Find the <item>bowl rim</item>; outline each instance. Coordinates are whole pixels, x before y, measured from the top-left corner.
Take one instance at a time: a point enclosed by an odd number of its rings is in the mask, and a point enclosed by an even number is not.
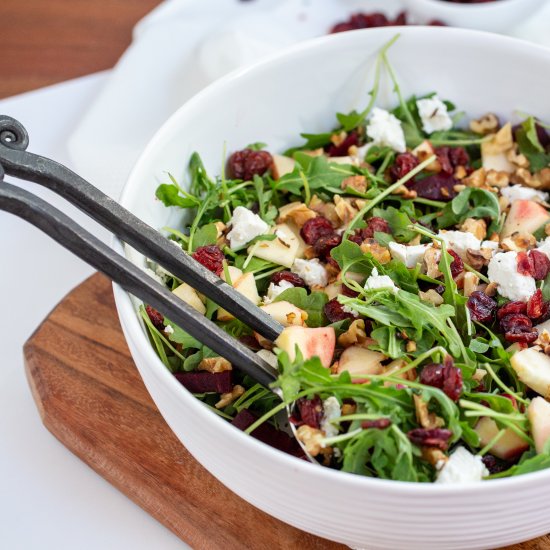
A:
[[[463,14],[469,11],[472,12],[477,10],[479,12],[484,12],[484,14],[489,14],[511,6],[520,6],[521,4],[529,2],[531,0],[498,0],[488,3],[484,2],[468,3],[460,3],[448,2],[444,0],[413,0],[416,2],[422,3],[426,6],[439,10]]]
[[[118,315],[125,332],[144,356],[152,374],[179,399],[185,400],[204,421],[213,423],[233,438],[236,444],[243,446],[243,452],[248,451],[261,455],[268,460],[274,460],[304,476],[349,486],[356,490],[375,488],[394,494],[447,496],[468,493],[474,496],[481,490],[484,494],[525,485],[534,485],[550,479],[550,468],[517,476],[480,482],[468,482],[457,484],[445,484],[397,481],[370,477],[334,470],[310,463],[278,450],[249,436],[212,412],[179,383],[160,360],[147,340],[129,294],[117,284],[112,283]],[[465,36],[470,41],[490,41],[515,48],[529,55],[535,54],[547,58],[550,65],[550,49],[519,39],[489,32],[458,28],[415,26],[403,26],[357,30],[318,37],[304,41],[270,55],[251,65],[237,69],[210,84],[183,104],[161,125],[140,154],[127,179],[119,198],[120,204],[125,205],[134,194],[133,188],[141,173],[148,164],[148,157],[162,139],[180,125],[180,120],[186,113],[215,95],[226,86],[238,81],[246,75],[266,69],[291,57],[317,49],[330,48],[332,43],[345,42],[360,43],[363,36],[380,36],[380,44],[396,35],[433,35],[434,39]],[[122,242],[114,236],[111,244],[120,253],[124,253]]]

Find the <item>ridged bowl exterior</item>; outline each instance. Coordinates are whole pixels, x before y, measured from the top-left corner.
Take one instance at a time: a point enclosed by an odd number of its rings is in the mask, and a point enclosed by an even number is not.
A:
[[[154,227],[178,224],[182,213],[166,208],[154,199],[154,190],[167,171],[184,182],[185,166],[192,152],[199,151],[212,175],[219,173],[224,141],[229,152],[256,141],[267,142],[271,151],[281,151],[294,144],[300,131],[321,132],[335,125],[334,113],[362,107],[368,100],[376,51],[398,32],[402,35],[389,53],[405,95],[435,91],[474,117],[492,111],[509,119],[517,108],[550,121],[550,104],[547,99],[550,51],[514,40],[478,32],[436,28],[395,28],[352,32],[310,41],[247,70],[240,71],[215,83],[178,110],[152,139],[130,176],[120,202]],[[393,550],[468,550],[494,548],[536,537],[550,531],[550,470],[511,479],[457,486],[414,484],[371,479],[322,468],[285,455],[243,434],[207,409],[175,380],[156,356],[149,343],[129,295],[115,285],[115,296],[121,323],[133,357],[150,394],[173,431],[198,461],[234,492],[262,510],[301,529],[358,548]],[[390,106],[396,103],[389,84],[384,82],[378,105]]]

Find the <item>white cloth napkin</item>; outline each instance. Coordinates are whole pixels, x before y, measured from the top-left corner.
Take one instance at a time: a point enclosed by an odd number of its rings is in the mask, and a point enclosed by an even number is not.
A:
[[[393,17],[402,7],[400,0],[167,0],[135,26],[132,44],[119,61],[102,91],[92,103],[68,141],[68,153],[77,172],[113,197],[118,197],[131,168],[147,142],[166,119],[189,98],[217,78],[237,68],[254,62],[267,55],[301,40],[325,34],[331,26],[358,11],[382,11]],[[550,35],[546,32],[550,18],[550,5],[545,11],[513,33],[519,36],[550,45]]]

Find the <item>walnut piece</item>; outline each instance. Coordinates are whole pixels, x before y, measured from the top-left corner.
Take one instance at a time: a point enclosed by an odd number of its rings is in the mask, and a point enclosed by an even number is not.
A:
[[[512,164],[520,168],[528,168],[530,163],[526,156],[518,152],[518,148],[516,144],[515,146],[506,153],[507,160]]]
[[[487,232],[487,225],[484,219],[467,218],[459,227],[460,231],[472,233],[476,238],[480,240],[484,240],[486,236]]]
[[[351,202],[347,200],[336,194],[333,199],[334,201],[336,214],[344,225],[348,224],[355,216],[358,211],[349,203]]]
[[[236,384],[233,388],[232,392],[225,393],[221,394],[220,399],[215,405],[215,408],[220,409],[224,408],[232,403],[242,395],[244,394],[245,390],[242,386]]]
[[[324,448],[322,441],[324,438],[324,433],[320,430],[304,424],[297,429],[296,434],[297,439],[303,444],[308,454],[313,457],[319,455]]]
[[[485,181],[486,185],[499,188],[507,187],[510,182],[510,178],[508,173],[502,171],[490,170],[486,172],[486,179]]]
[[[371,238],[366,238],[360,246],[361,251],[365,253],[371,253],[373,257],[377,260],[382,264],[388,264],[391,260],[391,255],[389,249],[380,245],[375,239]]]
[[[495,133],[498,129],[500,125],[498,117],[492,113],[488,113],[478,119],[472,120],[469,125],[471,131],[477,134],[484,135]]]
[[[336,212],[335,204],[331,202],[327,203],[323,202],[317,195],[313,195],[310,201],[309,206],[310,209],[329,220],[335,227],[341,226],[341,221]]]
[[[443,275],[439,269],[439,264],[441,257],[441,251],[433,247],[431,247],[426,250],[423,260],[423,265],[425,266],[427,275],[432,278],[438,278]]]
[[[483,266],[487,265],[492,257],[492,251],[483,250],[477,250],[469,248],[466,252],[466,262],[468,265],[476,270],[480,270]]]
[[[202,371],[206,371],[212,373],[218,373],[232,370],[232,366],[230,362],[226,359],[221,357],[211,357],[202,359],[198,366],[198,370]]]
[[[516,232],[508,237],[504,238],[501,242],[501,248],[506,251],[513,251],[517,252],[526,251],[536,247],[537,242],[535,237],[530,233],[524,233]]]
[[[344,191],[348,188],[354,189],[356,191],[361,193],[365,193],[367,188],[367,182],[365,176],[361,175],[353,175],[355,176],[350,176],[344,179],[341,184],[341,187]]]
[[[345,348],[355,345],[366,347],[375,343],[375,341],[367,336],[365,330],[365,324],[363,319],[355,319],[350,325],[347,331],[340,335],[338,339],[338,344]]]
[[[278,223],[283,223],[289,219],[295,223],[300,228],[310,219],[317,217],[317,213],[310,209],[303,202],[292,202],[280,208],[279,213]]]
[[[423,400],[421,396],[417,395],[413,395],[413,397],[415,408],[416,416],[419,423],[423,428],[427,429],[442,428],[445,424],[444,420],[433,413],[430,413],[428,409],[428,404]]]
[[[464,297],[468,297],[476,290],[480,280],[478,276],[471,272],[466,272],[464,275],[464,281],[463,285]]]
[[[429,302],[436,306],[441,305],[444,301],[443,297],[434,289],[430,289],[426,292],[420,291],[419,294],[419,298],[423,301]]]

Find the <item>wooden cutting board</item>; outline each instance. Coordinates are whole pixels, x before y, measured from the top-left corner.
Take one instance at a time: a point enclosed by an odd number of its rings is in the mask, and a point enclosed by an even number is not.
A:
[[[340,549],[344,547],[298,530],[265,514],[231,492],[204,469],[185,449],[166,424],[146,390],[131,357],[122,333],[116,312],[110,282],[102,275],[96,274],[72,291],[50,314],[27,342],[24,349],[27,377],[44,424],[65,446],[136,503],[195,549],[222,550],[243,548],[266,549]],[[550,550],[550,536],[512,547],[507,550]]]

